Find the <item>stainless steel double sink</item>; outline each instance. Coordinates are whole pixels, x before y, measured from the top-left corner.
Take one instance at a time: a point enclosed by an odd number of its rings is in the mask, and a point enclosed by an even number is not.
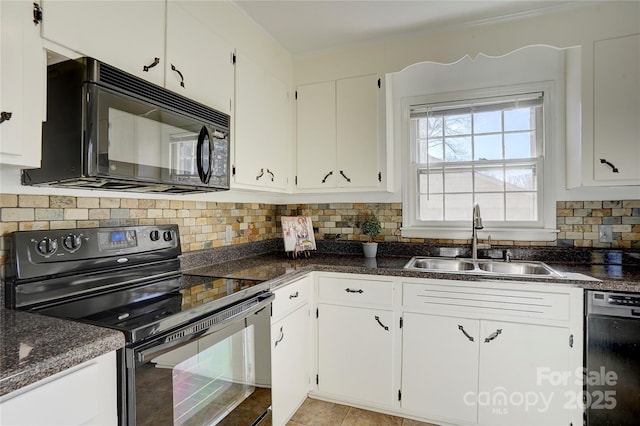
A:
[[[542,262],[532,261],[513,261],[509,262],[492,260],[475,260],[468,258],[451,258],[423,257],[415,256],[404,267],[404,269],[429,272],[478,274],[494,276],[523,277],[550,277],[563,278],[566,277]]]

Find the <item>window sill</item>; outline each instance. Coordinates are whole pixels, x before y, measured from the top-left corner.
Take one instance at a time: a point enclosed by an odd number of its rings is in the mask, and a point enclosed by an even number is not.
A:
[[[485,228],[478,231],[478,239],[485,240],[490,236],[493,241],[534,241],[547,242],[556,241],[558,230],[552,229],[540,229],[492,228]],[[468,229],[452,228],[406,227],[401,228],[401,234],[403,238],[449,239],[456,240],[471,240],[471,225]]]

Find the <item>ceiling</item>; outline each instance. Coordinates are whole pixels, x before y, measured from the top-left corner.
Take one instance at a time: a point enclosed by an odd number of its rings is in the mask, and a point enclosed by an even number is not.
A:
[[[233,2],[287,50],[294,55],[298,55],[319,50],[332,49],[371,40],[387,39],[409,33],[458,25],[474,23],[517,15],[538,12],[570,3],[577,3],[576,0],[563,1],[493,0],[299,0],[236,0]]]

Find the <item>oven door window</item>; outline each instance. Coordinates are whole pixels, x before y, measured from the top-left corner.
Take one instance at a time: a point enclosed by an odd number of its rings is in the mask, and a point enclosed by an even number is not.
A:
[[[231,326],[212,334],[149,357],[148,361],[136,366],[135,379],[135,387],[136,425],[203,425],[214,424],[225,417],[249,397],[260,400],[261,389],[256,389],[255,329],[253,325],[239,327]],[[258,408],[255,413],[235,413],[255,419],[270,405],[270,393],[266,392],[265,404],[245,404]]]
[[[200,132],[203,127],[201,122],[113,92],[107,89],[89,84],[88,88],[94,110],[89,112],[88,117],[95,117],[88,120],[87,129],[89,134],[87,150],[95,153],[97,166],[96,174],[138,180],[203,186],[198,170],[197,146]]]

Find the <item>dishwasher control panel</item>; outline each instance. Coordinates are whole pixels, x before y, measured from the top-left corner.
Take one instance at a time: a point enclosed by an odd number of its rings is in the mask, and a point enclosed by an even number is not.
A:
[[[624,317],[636,317],[640,318],[640,294],[628,293],[622,293],[599,291],[586,291],[586,314],[606,315]]]

